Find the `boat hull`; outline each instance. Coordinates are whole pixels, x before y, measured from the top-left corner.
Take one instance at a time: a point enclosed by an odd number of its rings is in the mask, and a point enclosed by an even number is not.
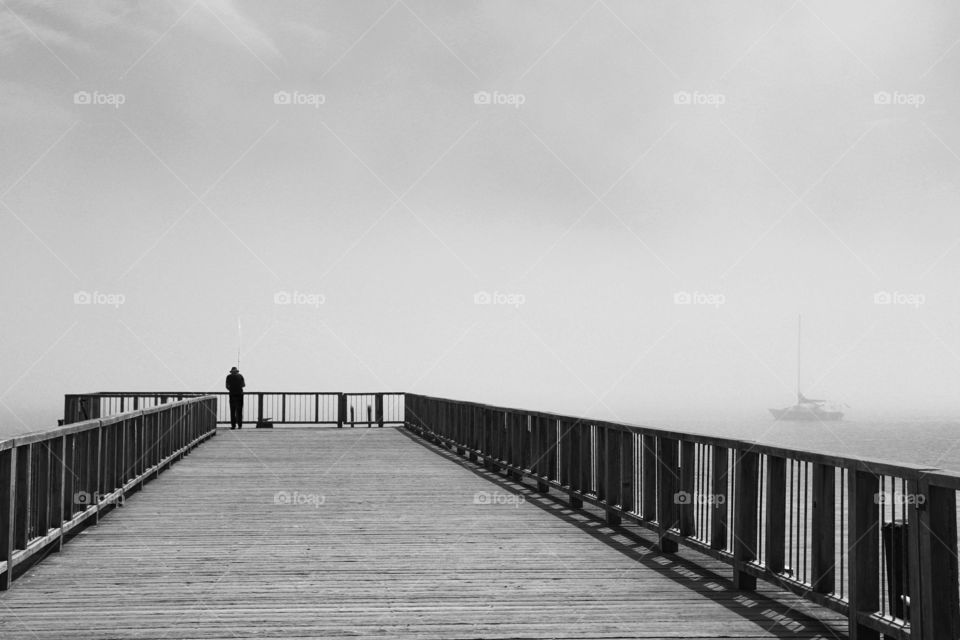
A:
[[[844,414],[840,411],[830,411],[821,409],[797,406],[781,409],[768,409],[776,420],[817,422],[830,421],[837,421],[842,419]]]

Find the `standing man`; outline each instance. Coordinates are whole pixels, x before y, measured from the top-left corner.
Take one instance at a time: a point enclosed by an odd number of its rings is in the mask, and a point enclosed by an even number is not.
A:
[[[242,429],[243,417],[243,399],[245,382],[237,367],[232,367],[229,374],[226,378],[226,388],[229,392],[231,429]]]

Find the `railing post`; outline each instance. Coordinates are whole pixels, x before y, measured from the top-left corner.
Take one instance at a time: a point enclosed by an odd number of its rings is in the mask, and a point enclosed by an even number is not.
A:
[[[0,452],[0,480],[6,481],[7,486],[6,490],[0,492],[0,523],[4,523],[0,531],[0,561],[6,561],[7,567],[3,574],[0,574],[0,591],[9,589],[13,579],[12,555],[13,553],[16,528],[17,502],[17,448],[11,448]]]
[[[560,439],[559,423],[556,418],[546,418],[544,439],[544,443],[546,459],[546,474],[549,480],[555,482],[559,482],[559,469],[560,459],[559,455],[560,449]]]
[[[481,420],[482,416],[480,407],[470,407],[468,414],[470,422],[470,440],[468,444],[470,448],[468,454],[468,459],[476,464],[478,457],[476,450],[482,446],[483,440],[483,433]]]
[[[514,413],[511,420],[508,422],[511,433],[511,451],[510,464],[515,468],[510,472],[510,476],[517,481],[522,481],[524,477],[525,464],[524,463],[524,444],[526,433],[528,418],[526,414],[520,413]]]
[[[636,510],[635,498],[636,487],[635,483],[636,469],[635,452],[636,435],[631,431],[621,431],[620,436],[621,485],[620,492],[622,512],[631,513]]]
[[[786,470],[787,466],[785,458],[771,455],[767,459],[766,492],[765,501],[766,505],[764,558],[766,567],[773,573],[781,573],[785,567],[786,488]]]
[[[919,590],[911,592],[917,594],[919,602],[911,603],[911,623],[918,613],[922,621],[922,630],[918,637],[925,640],[956,639],[960,630],[960,604],[958,598],[957,520],[956,493],[955,489],[931,485],[929,477],[922,477],[918,482],[910,484],[916,488],[911,516],[915,516],[908,537],[917,540],[920,565],[911,567],[911,573],[919,573]]]
[[[264,419],[264,409],[263,404],[264,396],[263,392],[257,392],[258,420],[258,424],[262,424]]]
[[[711,490],[713,497],[710,539],[710,545],[712,549],[724,550],[727,546],[729,492],[727,488],[730,479],[729,475],[729,449],[719,445],[714,445],[712,455],[712,467]]]
[[[879,590],[880,586],[877,564],[880,558],[879,545],[880,518],[877,497],[879,493],[879,478],[872,473],[855,469],[848,471],[848,518],[849,608],[848,631],[850,640],[880,640],[880,632],[859,622],[860,615],[870,615],[880,610]]]
[[[377,393],[375,397],[376,421],[380,429],[384,426],[384,393]]]
[[[811,578],[812,590],[819,593],[831,593],[835,587],[835,547],[836,543],[835,510],[835,468],[831,465],[817,463],[813,465],[812,492],[813,496],[812,513],[812,529],[813,543],[811,551]]]
[[[37,463],[34,473],[36,480],[37,523],[36,535],[45,536],[49,528],[50,506],[50,495],[51,491],[50,482],[50,445],[48,441],[41,441],[34,444],[37,450]]]
[[[568,454],[569,458],[568,471],[569,501],[572,508],[577,509],[583,508],[583,502],[581,496],[577,494],[584,489],[581,482],[583,474],[581,467],[581,448],[582,424],[578,421],[571,423],[565,423],[568,430]]]
[[[551,445],[551,427],[555,428],[555,422],[543,417],[533,417],[533,424],[534,434],[536,443],[533,453],[538,479],[537,486],[538,492],[546,494],[550,489],[549,480],[554,480],[551,464],[556,455],[556,450]]]
[[[676,505],[678,510],[679,531],[682,536],[693,536],[696,532],[694,512],[696,501],[699,497],[695,495],[695,442],[683,441],[680,443],[681,455],[681,464],[679,478],[680,482],[679,493],[686,497],[686,501]]]
[[[735,493],[734,516],[734,560],[733,581],[735,589],[752,591],[756,589],[756,577],[744,570],[746,565],[756,559],[758,531],[759,456],[754,450],[735,450]]]
[[[93,482],[94,491],[90,497],[94,504],[95,513],[94,518],[94,523],[99,524],[100,512],[99,496],[101,491],[103,455],[102,456],[103,436],[103,426],[99,425],[96,430],[96,440],[95,463],[92,469],[94,481]]]
[[[73,514],[73,498],[75,490],[75,480],[77,479],[74,470],[74,460],[77,436],[72,434],[64,437],[63,462],[63,486],[60,509],[62,514],[60,520],[62,526],[63,522],[72,518]],[[65,537],[61,534],[59,546],[62,548]]]
[[[16,513],[13,546],[17,549],[25,549],[30,539],[30,526],[33,511],[31,495],[32,485],[32,444],[28,444],[17,447],[16,464],[16,479],[14,484],[17,488],[14,505],[14,509]]]
[[[578,457],[578,468],[580,473],[580,477],[578,481],[578,486],[582,494],[587,494],[594,490],[593,484],[594,480],[593,472],[595,460],[597,453],[593,436],[594,426],[587,422],[578,421],[576,424],[579,431],[579,448],[575,453]],[[582,499],[580,502],[582,508]]]
[[[677,441],[671,438],[663,436],[657,436],[657,492],[658,502],[657,507],[659,530],[658,549],[664,553],[672,553],[677,551],[678,547],[677,542],[668,538],[667,533],[678,526],[676,502],[679,482],[677,463]]]
[[[338,393],[337,421],[337,428],[343,428],[345,420],[346,414],[346,397],[345,393],[340,392],[342,393]]]
[[[51,491],[51,508],[56,510],[51,512],[51,526],[61,529],[56,548],[57,552],[62,549],[63,543],[64,504],[65,500],[67,465],[67,436],[63,435],[57,441],[59,445],[59,453],[51,456],[51,472],[56,484],[55,491]],[[51,454],[53,445],[51,441]]]
[[[641,442],[642,450],[641,454],[642,462],[642,497],[641,514],[644,520],[651,522],[657,521],[657,477],[658,473],[656,437],[651,435],[641,435]]]
[[[622,522],[621,513],[614,508],[618,506],[622,507],[622,500],[621,491],[622,487],[621,472],[621,444],[620,431],[612,427],[603,427],[604,437],[603,439],[606,451],[605,460],[606,467],[605,498],[607,506],[606,513],[606,520],[609,526],[619,526]]]

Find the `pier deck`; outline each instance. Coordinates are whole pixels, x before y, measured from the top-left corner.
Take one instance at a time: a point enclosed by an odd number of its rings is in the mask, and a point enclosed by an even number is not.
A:
[[[305,638],[309,637],[564,638],[845,638],[847,619],[761,583],[755,594],[733,590],[726,565],[686,550],[666,556],[653,551],[650,535],[628,526],[611,531],[598,512],[572,510],[557,496],[539,494],[397,429],[312,429],[224,430],[54,554],[37,565],[0,596],[0,638]]]

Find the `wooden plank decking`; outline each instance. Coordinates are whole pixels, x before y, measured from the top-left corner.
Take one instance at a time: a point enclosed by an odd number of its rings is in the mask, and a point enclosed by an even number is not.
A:
[[[102,520],[35,567],[0,596],[1,638],[304,638],[308,637],[563,638],[845,638],[846,620],[792,596],[764,588],[752,595],[732,591],[727,567],[685,551],[673,556],[658,555],[629,529],[615,535],[598,517],[568,509],[562,501],[539,495],[396,429],[310,429],[222,431]],[[477,493],[496,504],[476,504]]]

